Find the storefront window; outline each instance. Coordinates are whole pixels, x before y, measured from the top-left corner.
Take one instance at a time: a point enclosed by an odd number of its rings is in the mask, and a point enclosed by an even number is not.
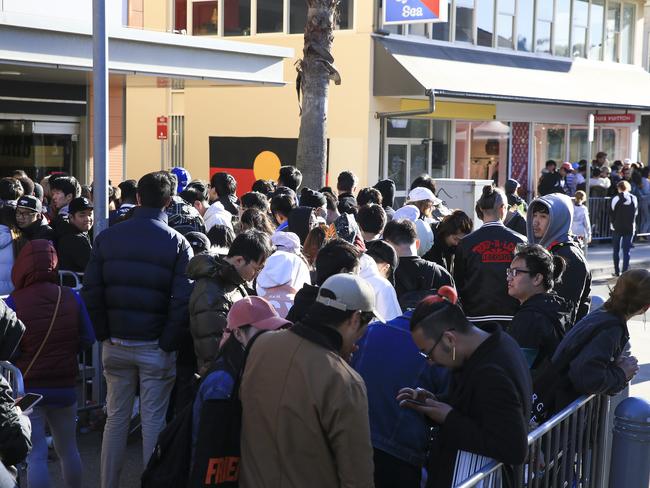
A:
[[[503,185],[507,176],[508,154],[510,128],[507,124],[497,121],[475,122],[466,122],[458,121],[456,125],[455,154],[456,158],[455,162],[456,178],[485,179],[493,179]]]
[[[224,36],[235,36],[250,35],[250,15],[251,9],[250,0],[224,0]]]
[[[387,178],[392,179],[395,183],[397,191],[406,191],[406,180],[407,158],[408,146],[405,144],[388,144],[387,163]]]
[[[569,37],[571,25],[570,21],[571,17],[571,0],[556,0],[556,14],[555,21],[554,44],[554,55],[559,56],[568,57],[570,54]]]
[[[449,176],[449,156],[450,134],[450,122],[446,121],[432,120],[431,163],[431,171],[430,173],[433,178],[441,178]]]
[[[600,131],[600,139],[599,150],[607,153],[609,161],[622,160],[630,157],[628,145],[629,135],[629,128],[625,127],[617,128],[602,127]]]
[[[423,139],[429,137],[429,121],[425,119],[389,119],[387,125],[387,137],[404,138],[418,138]]]
[[[340,0],[339,7],[338,16],[336,24],[336,29],[344,30],[353,28],[353,22],[354,0]]]
[[[587,57],[587,30],[589,18],[589,0],[575,0],[574,4],[573,19],[573,30],[571,56],[574,57]]]
[[[571,126],[570,131],[569,158],[569,162],[577,162],[583,159],[587,160],[589,157],[589,152],[588,129]]]
[[[290,24],[289,33],[293,34],[298,33],[304,33],[307,17],[307,3],[303,0],[290,0],[289,22]]]
[[[283,32],[283,0],[257,0],[257,33],[266,33]]]
[[[553,4],[553,0],[538,0],[537,5],[537,15],[535,35],[535,52],[547,53],[551,54],[551,35],[553,20],[553,12],[554,8]]]
[[[589,51],[588,55],[589,59],[601,60],[602,56],[603,38],[604,16],[604,0],[591,0],[589,39]]]
[[[534,124],[534,164],[533,179],[535,188],[545,166],[546,161],[551,159],[557,162],[559,166],[566,158],[566,133],[569,128],[565,125]]]
[[[623,6],[623,22],[620,36],[621,48],[621,62],[631,64],[634,62],[634,40],[636,16],[636,6],[633,4],[625,3]]]
[[[447,6],[448,12],[448,22],[441,22],[433,23],[431,28],[432,32],[432,38],[438,40],[449,41],[449,24],[451,20],[451,0],[448,0]]]
[[[218,35],[218,1],[204,1],[198,2],[194,1],[192,5],[192,35]]]
[[[517,21],[517,49],[521,51],[532,52],[533,50],[533,32],[534,10],[534,0],[519,0],[518,4]]]
[[[459,42],[465,42],[474,43],[474,38],[473,13],[474,11],[474,0],[456,0],[456,17],[455,36],[455,40]]]
[[[493,46],[494,30],[494,0],[476,0],[478,4],[477,5],[477,44],[481,46],[491,47]]]
[[[497,47],[500,47],[512,49],[514,46],[513,34],[515,14],[515,4],[514,0],[498,0],[498,11],[499,13],[497,19]]]
[[[620,3],[609,0],[607,8],[606,34],[605,51],[605,60],[617,62],[619,58],[620,26]]]

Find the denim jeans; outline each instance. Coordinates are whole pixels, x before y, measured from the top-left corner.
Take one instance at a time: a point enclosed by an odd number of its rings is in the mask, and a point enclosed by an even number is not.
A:
[[[156,445],[158,436],[166,424],[166,413],[175,379],[176,369],[176,353],[169,353],[162,350],[156,345],[128,346],[113,344],[105,340],[102,345],[102,358],[107,387],[107,417],[102,444],[101,461],[101,488],[116,488],[120,486],[119,479],[123,464],[128,432],[136,391],[138,384],[140,388],[140,412],[142,425],[143,447],[143,460],[145,467]]]
[[[623,265],[622,272],[628,271],[630,259],[630,250],[632,246],[633,234],[621,234],[614,231],[612,237],[614,269],[618,275],[621,271],[619,266],[620,264],[620,259],[619,254],[622,247],[623,253]]]
[[[28,467],[27,472],[28,488],[47,488],[51,487],[48,469],[48,449],[45,428],[47,422],[53,437],[55,450],[60,459],[64,481],[67,488],[82,488],[82,464],[77,446],[76,435],[77,403],[66,407],[42,406],[36,406],[29,416],[32,426],[32,449],[27,458]]]

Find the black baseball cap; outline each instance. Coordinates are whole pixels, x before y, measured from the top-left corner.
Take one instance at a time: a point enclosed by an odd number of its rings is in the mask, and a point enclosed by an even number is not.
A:
[[[193,250],[195,255],[209,250],[211,248],[211,244],[207,236],[201,232],[192,231],[184,235],[190,244]]]
[[[74,198],[70,203],[68,207],[68,212],[71,214],[89,209],[94,209],[93,204],[87,198],[83,197]]]
[[[16,203],[16,208],[23,208],[28,209],[36,213],[42,213],[42,205],[41,201],[37,198],[30,195],[26,195],[19,198]]]

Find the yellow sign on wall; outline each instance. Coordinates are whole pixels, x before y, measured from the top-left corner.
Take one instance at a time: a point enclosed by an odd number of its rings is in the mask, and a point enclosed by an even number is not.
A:
[[[434,113],[420,116],[425,118],[444,119],[477,120],[496,120],[496,104],[469,103],[442,101],[436,101]],[[400,99],[400,110],[404,111],[409,110],[427,109],[428,105],[428,100],[418,99]]]

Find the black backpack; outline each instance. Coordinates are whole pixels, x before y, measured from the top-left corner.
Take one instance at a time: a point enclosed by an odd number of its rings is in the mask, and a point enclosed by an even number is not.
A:
[[[166,426],[160,434],[154,451],[141,477],[141,488],[172,487],[183,487],[187,485],[190,469],[192,445],[193,402],[183,408],[179,414]]]

